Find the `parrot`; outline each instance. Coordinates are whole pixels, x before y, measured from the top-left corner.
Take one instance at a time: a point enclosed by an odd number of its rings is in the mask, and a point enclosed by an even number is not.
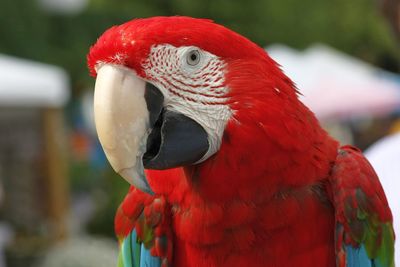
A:
[[[289,267],[394,267],[394,235],[391,211],[376,173],[358,148],[348,145],[341,145],[322,128],[314,114],[298,98],[300,91],[265,50],[245,37],[211,20],[181,16],[138,18],[107,29],[90,48],[86,59],[90,73],[95,78],[94,99],[94,119],[99,140],[111,167],[131,185],[115,216],[115,231],[121,247],[117,263],[119,267],[161,266],[188,267],[262,266]]]

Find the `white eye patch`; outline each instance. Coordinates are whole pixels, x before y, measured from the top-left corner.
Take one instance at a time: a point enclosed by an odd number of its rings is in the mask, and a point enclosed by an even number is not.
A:
[[[225,62],[217,56],[194,46],[175,47],[168,44],[160,44],[152,47],[147,59],[142,66],[146,74],[148,81],[155,85],[164,95],[164,108],[178,112],[194,120],[198,123],[206,130],[210,146],[209,150],[199,162],[204,161],[219,150],[226,125],[232,115],[232,111],[227,103],[229,99],[226,95],[230,89],[225,84]]]

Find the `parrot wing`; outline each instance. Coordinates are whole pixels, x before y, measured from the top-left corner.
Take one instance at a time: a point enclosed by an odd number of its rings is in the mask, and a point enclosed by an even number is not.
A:
[[[335,241],[336,259],[338,267],[394,267],[394,233],[392,225],[392,216],[384,192],[377,176],[371,165],[357,148],[350,146],[345,146],[340,148],[336,162],[332,169],[332,173],[329,179],[330,186],[329,193],[333,204],[335,208],[335,218],[336,222]]]
[[[115,219],[115,230],[120,242],[120,249],[118,261],[118,267],[157,267],[166,266],[172,257],[172,243],[171,232],[169,226],[168,216],[166,216],[166,202],[164,198],[160,196],[152,196],[142,192],[132,186],[117,211]]]

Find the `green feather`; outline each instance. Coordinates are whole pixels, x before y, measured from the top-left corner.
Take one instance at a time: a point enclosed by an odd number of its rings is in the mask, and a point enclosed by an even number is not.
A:
[[[123,241],[122,246],[122,250],[123,266],[126,267],[131,267],[132,265],[132,257],[131,238],[131,234],[129,234]]]
[[[124,267],[122,255],[122,250],[120,250],[119,253],[118,258],[118,262],[117,267]]]
[[[365,220],[368,216],[368,214],[365,210],[359,209],[357,209],[357,218],[361,220]]]
[[[382,266],[394,267],[394,234],[392,230],[392,226],[391,223],[386,223],[382,225],[382,241],[380,245],[379,249],[377,253],[377,260],[381,265]]]
[[[365,196],[361,191],[357,191],[357,198],[358,206],[356,210],[355,216],[352,216],[352,212],[350,210],[350,204],[345,205],[346,210],[345,211],[348,224],[349,223],[351,231],[350,233],[353,239],[354,240],[365,248],[368,258],[372,260],[376,267],[394,267],[394,234],[392,230],[392,224],[389,222],[384,223],[380,220],[378,215],[373,213],[372,214],[367,211],[366,206],[367,201]]]

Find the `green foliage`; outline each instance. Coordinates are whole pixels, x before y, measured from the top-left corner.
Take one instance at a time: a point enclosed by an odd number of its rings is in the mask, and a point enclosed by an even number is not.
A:
[[[101,183],[93,183],[92,188],[97,187],[93,195],[94,200],[96,204],[96,211],[94,216],[89,223],[88,228],[89,233],[97,235],[106,235],[111,237],[115,237],[114,228],[114,219],[116,211],[119,205],[128,191],[130,185],[110,168],[106,168],[108,169],[103,174],[102,180],[98,181]]]
[[[389,30],[384,19],[379,12],[373,1],[369,0],[323,0],[315,1],[311,0],[259,1],[252,0],[248,1],[208,0],[196,4],[183,0],[172,0],[179,14],[185,14],[202,17],[210,17],[223,24],[241,33],[261,45],[279,42],[298,48],[304,48],[315,42],[323,42],[349,53],[375,63],[379,62],[379,57],[384,55],[398,61],[400,57],[399,48]]]
[[[276,1],[272,0],[204,0],[200,1],[178,0],[120,0],[116,1],[100,0],[92,0],[86,10],[81,14],[72,16],[52,15],[44,12],[31,0],[0,0],[0,52],[59,65],[68,70],[71,75],[74,92],[78,92],[88,86],[92,86],[93,80],[87,76],[86,55],[90,46],[103,31],[113,25],[122,23],[133,18],[160,15],[185,15],[210,18],[237,31],[263,46],[272,43],[281,42],[297,48],[304,48],[315,42],[323,42],[376,64],[384,64],[387,60],[394,71],[399,70],[400,50],[385,21],[372,0],[305,0],[301,1],[293,0]]]

